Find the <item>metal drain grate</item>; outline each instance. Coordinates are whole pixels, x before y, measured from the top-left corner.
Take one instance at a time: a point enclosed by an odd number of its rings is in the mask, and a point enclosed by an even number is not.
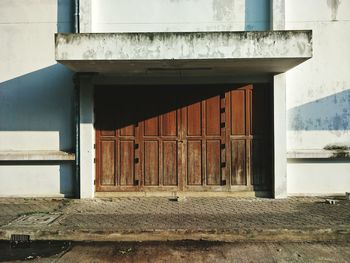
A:
[[[20,234],[12,234],[11,237],[10,241],[11,247],[15,248],[20,247],[29,247],[30,245],[30,235]]]
[[[31,215],[24,215],[11,222],[10,225],[20,227],[39,227],[51,224],[52,223],[61,215],[59,214],[35,214]]]

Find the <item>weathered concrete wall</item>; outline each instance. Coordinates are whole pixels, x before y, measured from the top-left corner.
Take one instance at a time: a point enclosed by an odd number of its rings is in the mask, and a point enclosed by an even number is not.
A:
[[[56,63],[54,55],[54,33],[59,32],[71,32],[72,26],[72,2],[68,0],[1,0],[0,5],[0,63],[1,67],[0,80],[0,151],[13,151],[54,150],[69,151],[74,150],[74,122],[72,73],[63,66]],[[73,176],[72,163],[43,163],[37,164],[25,163],[19,162],[6,163],[0,162],[0,195],[71,195],[73,191],[72,180]]]
[[[126,34],[122,33],[96,34],[58,34],[56,37],[56,58],[58,61],[65,60],[150,60],[181,59],[185,60],[194,59],[224,59],[265,58],[308,58],[312,56],[311,31],[291,31],[289,32],[229,32],[183,33],[140,33]]]
[[[350,37],[350,1],[332,0],[322,0],[318,1],[308,0],[286,0],[286,29],[313,29],[313,58],[287,72],[287,87],[288,149],[321,149],[331,146],[343,147],[350,146],[350,51],[349,47]],[[288,164],[288,172],[289,194],[306,192],[327,193],[349,190],[350,169],[348,165],[334,163],[328,164],[311,163],[307,161]]]

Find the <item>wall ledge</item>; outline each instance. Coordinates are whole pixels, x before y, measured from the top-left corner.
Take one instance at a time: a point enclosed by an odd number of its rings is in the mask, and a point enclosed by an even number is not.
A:
[[[38,150],[34,151],[0,151],[0,161],[74,161],[75,159],[75,154],[62,151],[53,151]]]
[[[335,150],[315,149],[295,149],[293,150],[289,150],[287,153],[287,158],[290,159],[350,159],[350,150]]]

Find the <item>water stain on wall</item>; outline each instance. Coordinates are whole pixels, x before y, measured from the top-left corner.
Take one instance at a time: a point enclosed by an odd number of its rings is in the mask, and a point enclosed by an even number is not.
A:
[[[230,0],[213,0],[212,7],[213,7],[214,19],[218,21],[220,21],[227,20],[231,18],[232,20],[233,10],[235,9],[234,5],[234,1]]]
[[[341,2],[340,0],[327,0],[327,4],[328,6],[331,10],[331,17],[332,21],[336,21],[337,19],[337,15],[339,6]]]

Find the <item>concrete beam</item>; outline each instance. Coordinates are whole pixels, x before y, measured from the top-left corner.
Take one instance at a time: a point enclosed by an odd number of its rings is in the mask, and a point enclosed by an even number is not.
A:
[[[1,151],[0,154],[0,161],[74,161],[75,159],[75,154],[61,151],[47,151],[39,150],[37,151]]]
[[[287,158],[290,159],[350,159],[350,150],[335,150],[315,149],[298,149],[296,150],[292,150],[287,152]]]
[[[312,55],[311,31],[262,31],[258,32],[225,32],[167,33],[102,33],[80,34],[56,34],[56,60],[61,62],[74,60],[91,61],[108,60],[106,61],[121,60],[186,60],[209,59],[246,59],[259,58],[263,59],[268,58],[310,58]]]

